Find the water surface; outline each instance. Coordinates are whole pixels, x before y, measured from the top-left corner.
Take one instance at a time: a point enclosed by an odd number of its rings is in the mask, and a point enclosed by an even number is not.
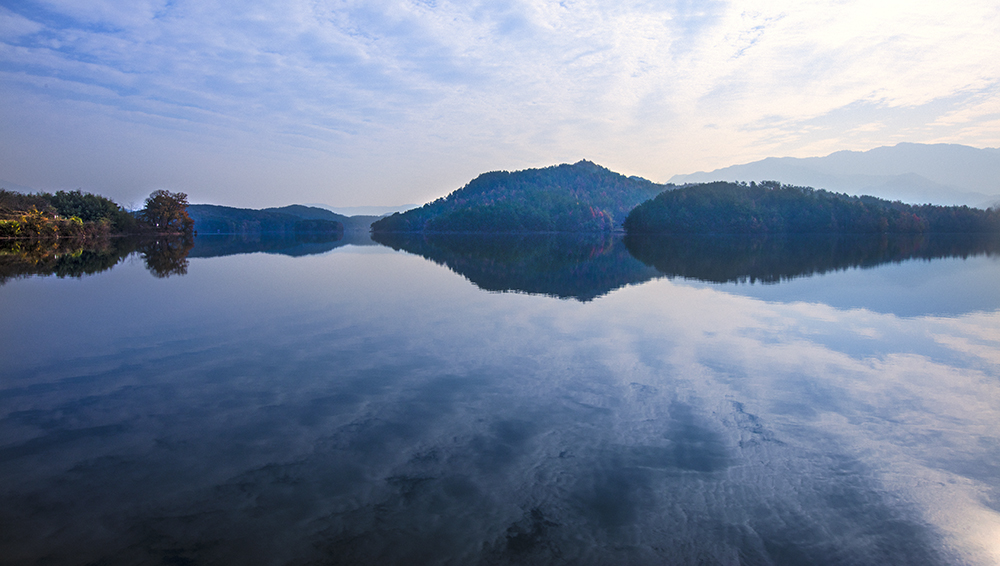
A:
[[[183,273],[154,277],[142,256],[128,256],[113,269],[81,277],[8,278],[0,292],[0,555],[3,563],[499,564],[992,564],[1000,559],[1000,311],[998,255],[988,250],[851,263],[800,270],[765,284],[742,277],[713,278],[676,270],[614,238],[573,244],[562,240],[493,244],[427,241],[389,247],[310,241],[258,253],[236,241],[194,245]]]

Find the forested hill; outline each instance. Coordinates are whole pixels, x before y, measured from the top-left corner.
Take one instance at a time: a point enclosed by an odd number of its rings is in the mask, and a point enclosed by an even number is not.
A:
[[[482,174],[463,187],[442,198],[418,208],[384,218],[372,224],[373,232],[470,232],[493,233],[564,232],[604,232],[618,228],[629,212],[638,204],[652,198],[668,187],[644,179],[624,176],[585,160],[577,163],[511,172],[499,171]]]
[[[265,233],[278,234],[343,232],[344,224],[331,217],[318,218],[272,209],[259,210],[238,208],[214,205],[189,205],[187,209],[190,216],[194,221],[195,230],[200,234],[244,234]],[[322,211],[334,216],[340,216],[328,211]]]
[[[629,214],[624,223],[625,231],[631,234],[711,234],[820,233],[855,233],[1000,232],[1000,210],[984,210],[962,206],[911,205],[867,196],[858,197],[773,182],[758,184],[716,182],[684,187],[662,193],[655,198],[638,206]]]
[[[371,215],[362,215],[348,216],[336,213],[327,209],[317,207],[294,204],[282,207],[275,207],[262,209],[262,212],[274,212],[296,216],[303,219],[312,220],[327,220],[341,223],[345,230],[362,230],[366,232],[369,230],[371,223],[379,218],[379,216]]]

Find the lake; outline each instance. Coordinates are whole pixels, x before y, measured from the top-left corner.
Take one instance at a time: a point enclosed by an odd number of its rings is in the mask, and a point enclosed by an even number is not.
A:
[[[730,239],[643,241],[611,236],[416,237],[349,235],[343,240],[264,241],[205,237],[165,260],[149,248],[123,248],[95,269],[68,269],[89,256],[61,256],[18,266],[0,287],[0,564],[970,564],[1000,563],[1000,246],[993,240],[946,237],[902,240],[794,239],[777,242]]]

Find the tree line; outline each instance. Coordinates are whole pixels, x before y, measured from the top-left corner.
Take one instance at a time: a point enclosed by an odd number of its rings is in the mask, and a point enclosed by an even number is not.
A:
[[[666,191],[633,209],[622,224],[628,234],[731,234],[806,233],[861,233],[1000,232],[1000,210],[983,210],[962,206],[913,205],[866,196],[855,196],[767,181],[759,184],[717,182],[688,186]]]
[[[188,202],[186,193],[156,190],[147,197],[141,210],[132,212],[105,197],[78,190],[28,194],[0,189],[0,238],[45,240],[52,239],[76,239],[87,240],[116,235],[178,235],[188,237],[194,235],[194,223],[187,213]]]
[[[526,233],[549,232],[608,232],[623,228],[627,233],[671,234],[887,233],[966,232],[1000,232],[1000,211],[957,206],[912,205],[866,196],[854,196],[770,181],[748,183],[718,182],[684,186],[660,185],[641,178],[623,176],[587,161],[574,164],[511,172],[497,171],[482,174],[461,188],[424,206],[380,219],[371,225],[373,233]]]

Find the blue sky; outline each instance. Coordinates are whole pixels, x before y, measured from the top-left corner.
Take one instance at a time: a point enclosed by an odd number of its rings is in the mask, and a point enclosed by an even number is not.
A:
[[[41,190],[80,188],[136,204],[157,187],[189,193],[191,201],[257,207],[310,201],[345,206],[420,203],[448,193],[483,171],[544,166],[586,158],[626,174],[665,182],[672,174],[707,170],[771,156],[815,156],[843,149],[862,150],[903,141],[1000,146],[1000,5],[995,0],[961,2],[807,2],[497,1],[493,2],[312,0],[271,2],[220,2],[212,0],[0,0],[0,180]]]

